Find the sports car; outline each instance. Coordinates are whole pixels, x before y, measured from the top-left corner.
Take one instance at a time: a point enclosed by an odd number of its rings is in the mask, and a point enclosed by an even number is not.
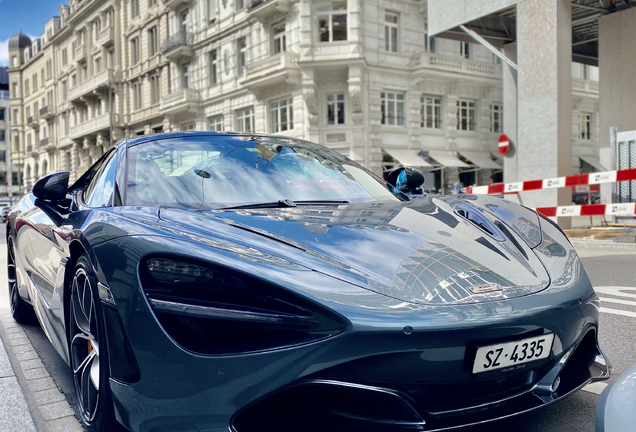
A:
[[[529,209],[492,196],[410,194],[422,186],[422,174],[408,169],[393,186],[338,152],[302,140],[264,135],[198,132],[157,135],[125,140],[109,150],[70,187],[68,171],[41,178],[9,214],[7,234],[9,287],[13,317],[22,322],[34,314],[57,352],[73,370],[78,415],[89,431],[108,432],[122,426],[134,432],[221,431],[434,431],[482,423],[529,411],[562,399],[591,381],[608,379],[611,367],[597,344],[599,301],[577,254],[557,225]]]

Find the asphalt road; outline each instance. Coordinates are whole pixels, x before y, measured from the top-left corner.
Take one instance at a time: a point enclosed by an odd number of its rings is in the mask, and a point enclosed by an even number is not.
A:
[[[602,348],[613,364],[613,380],[636,362],[636,253],[625,253],[603,250],[581,250],[580,254],[587,272],[602,301],[599,337]],[[479,427],[461,429],[466,432],[495,432],[499,431],[540,432],[594,432],[595,407],[599,395],[589,391],[581,391],[566,399],[536,411]],[[68,368],[54,350],[39,326],[35,324],[24,328],[27,335],[54,381],[72,403],[74,395],[72,377]],[[7,302],[6,282],[0,282],[0,305]],[[6,248],[0,246],[0,266],[6,267]],[[4,224],[0,228],[0,245],[5,243]],[[631,291],[624,287],[635,287]]]

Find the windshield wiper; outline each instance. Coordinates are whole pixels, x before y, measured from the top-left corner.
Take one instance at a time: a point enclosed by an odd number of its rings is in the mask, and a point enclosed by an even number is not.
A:
[[[296,205],[318,205],[345,204],[349,204],[350,202],[346,200],[302,200],[298,201],[294,201]]]
[[[254,208],[269,208],[292,207],[298,207],[294,201],[288,199],[284,199],[275,202],[255,203],[246,204],[242,205],[225,207],[220,208],[219,210],[249,209]]]

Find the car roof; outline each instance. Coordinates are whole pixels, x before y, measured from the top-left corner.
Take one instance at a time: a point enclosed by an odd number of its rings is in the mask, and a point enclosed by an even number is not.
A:
[[[239,136],[252,137],[261,137],[278,138],[286,140],[294,140],[300,142],[308,142],[301,139],[284,136],[263,134],[259,133],[245,133],[225,132],[203,131],[193,131],[191,132],[179,132],[148,135],[135,138],[130,138],[125,141],[125,145],[129,147],[144,143],[166,139],[190,137],[218,136],[216,137],[224,136],[241,137]]]

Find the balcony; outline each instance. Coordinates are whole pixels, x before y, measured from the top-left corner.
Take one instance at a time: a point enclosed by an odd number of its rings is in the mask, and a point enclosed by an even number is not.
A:
[[[34,152],[33,147],[32,145],[27,145],[26,148],[26,153],[29,154],[33,153]]]
[[[113,26],[108,26],[101,30],[99,36],[99,44],[102,46],[108,46],[114,44],[115,38],[115,30]]]
[[[40,140],[40,147],[44,147],[48,145],[49,143],[49,138],[47,137],[48,138],[44,138]]]
[[[175,10],[179,9],[182,6],[190,3],[190,0],[163,0],[164,5],[168,8]]]
[[[107,112],[99,116],[83,122],[70,128],[69,134],[69,138],[73,140],[81,139],[87,136],[95,135],[98,132],[102,131],[107,132],[110,128],[110,114]],[[113,125],[117,125],[117,115],[113,115]]]
[[[288,13],[290,5],[290,0],[246,0],[246,9],[249,17],[252,17],[261,22],[265,22],[268,18],[277,13]]]
[[[161,47],[161,52],[165,58],[172,62],[178,62],[192,57],[193,51],[191,45],[192,38],[190,33],[181,31],[174,34],[164,41]]]
[[[502,69],[500,64],[476,61],[459,57],[449,56],[426,52],[414,54],[412,61],[412,66],[415,71],[424,70],[437,70],[445,72],[455,72],[463,74],[494,78],[502,78]]]
[[[599,91],[599,82],[590,80],[572,78],[572,89],[574,93],[584,94],[589,95],[598,95]]]
[[[243,79],[241,84],[251,89],[257,89],[268,86],[281,83],[299,81],[300,79],[300,70],[297,64],[298,58],[297,54],[289,52],[283,52],[259,60],[248,62]]]
[[[86,45],[79,45],[75,47],[74,56],[74,61],[78,63],[85,62],[87,59],[87,50]]]
[[[35,116],[31,116],[27,117],[27,126],[32,128],[35,129],[39,129],[39,118],[36,114]]]
[[[178,90],[164,97],[162,97],[160,107],[160,113],[164,115],[173,115],[189,113],[196,113],[200,103],[199,91],[196,89],[189,88]]]
[[[54,113],[51,109],[50,111],[47,105],[39,110],[39,114],[40,118],[42,118],[46,120],[49,120],[53,118],[55,114]]]
[[[81,97],[94,92],[95,91],[104,91],[107,95],[107,89],[110,83],[115,83],[117,79],[117,76],[112,69],[105,69],[90,78],[76,85],[68,90],[68,101],[73,101]]]

